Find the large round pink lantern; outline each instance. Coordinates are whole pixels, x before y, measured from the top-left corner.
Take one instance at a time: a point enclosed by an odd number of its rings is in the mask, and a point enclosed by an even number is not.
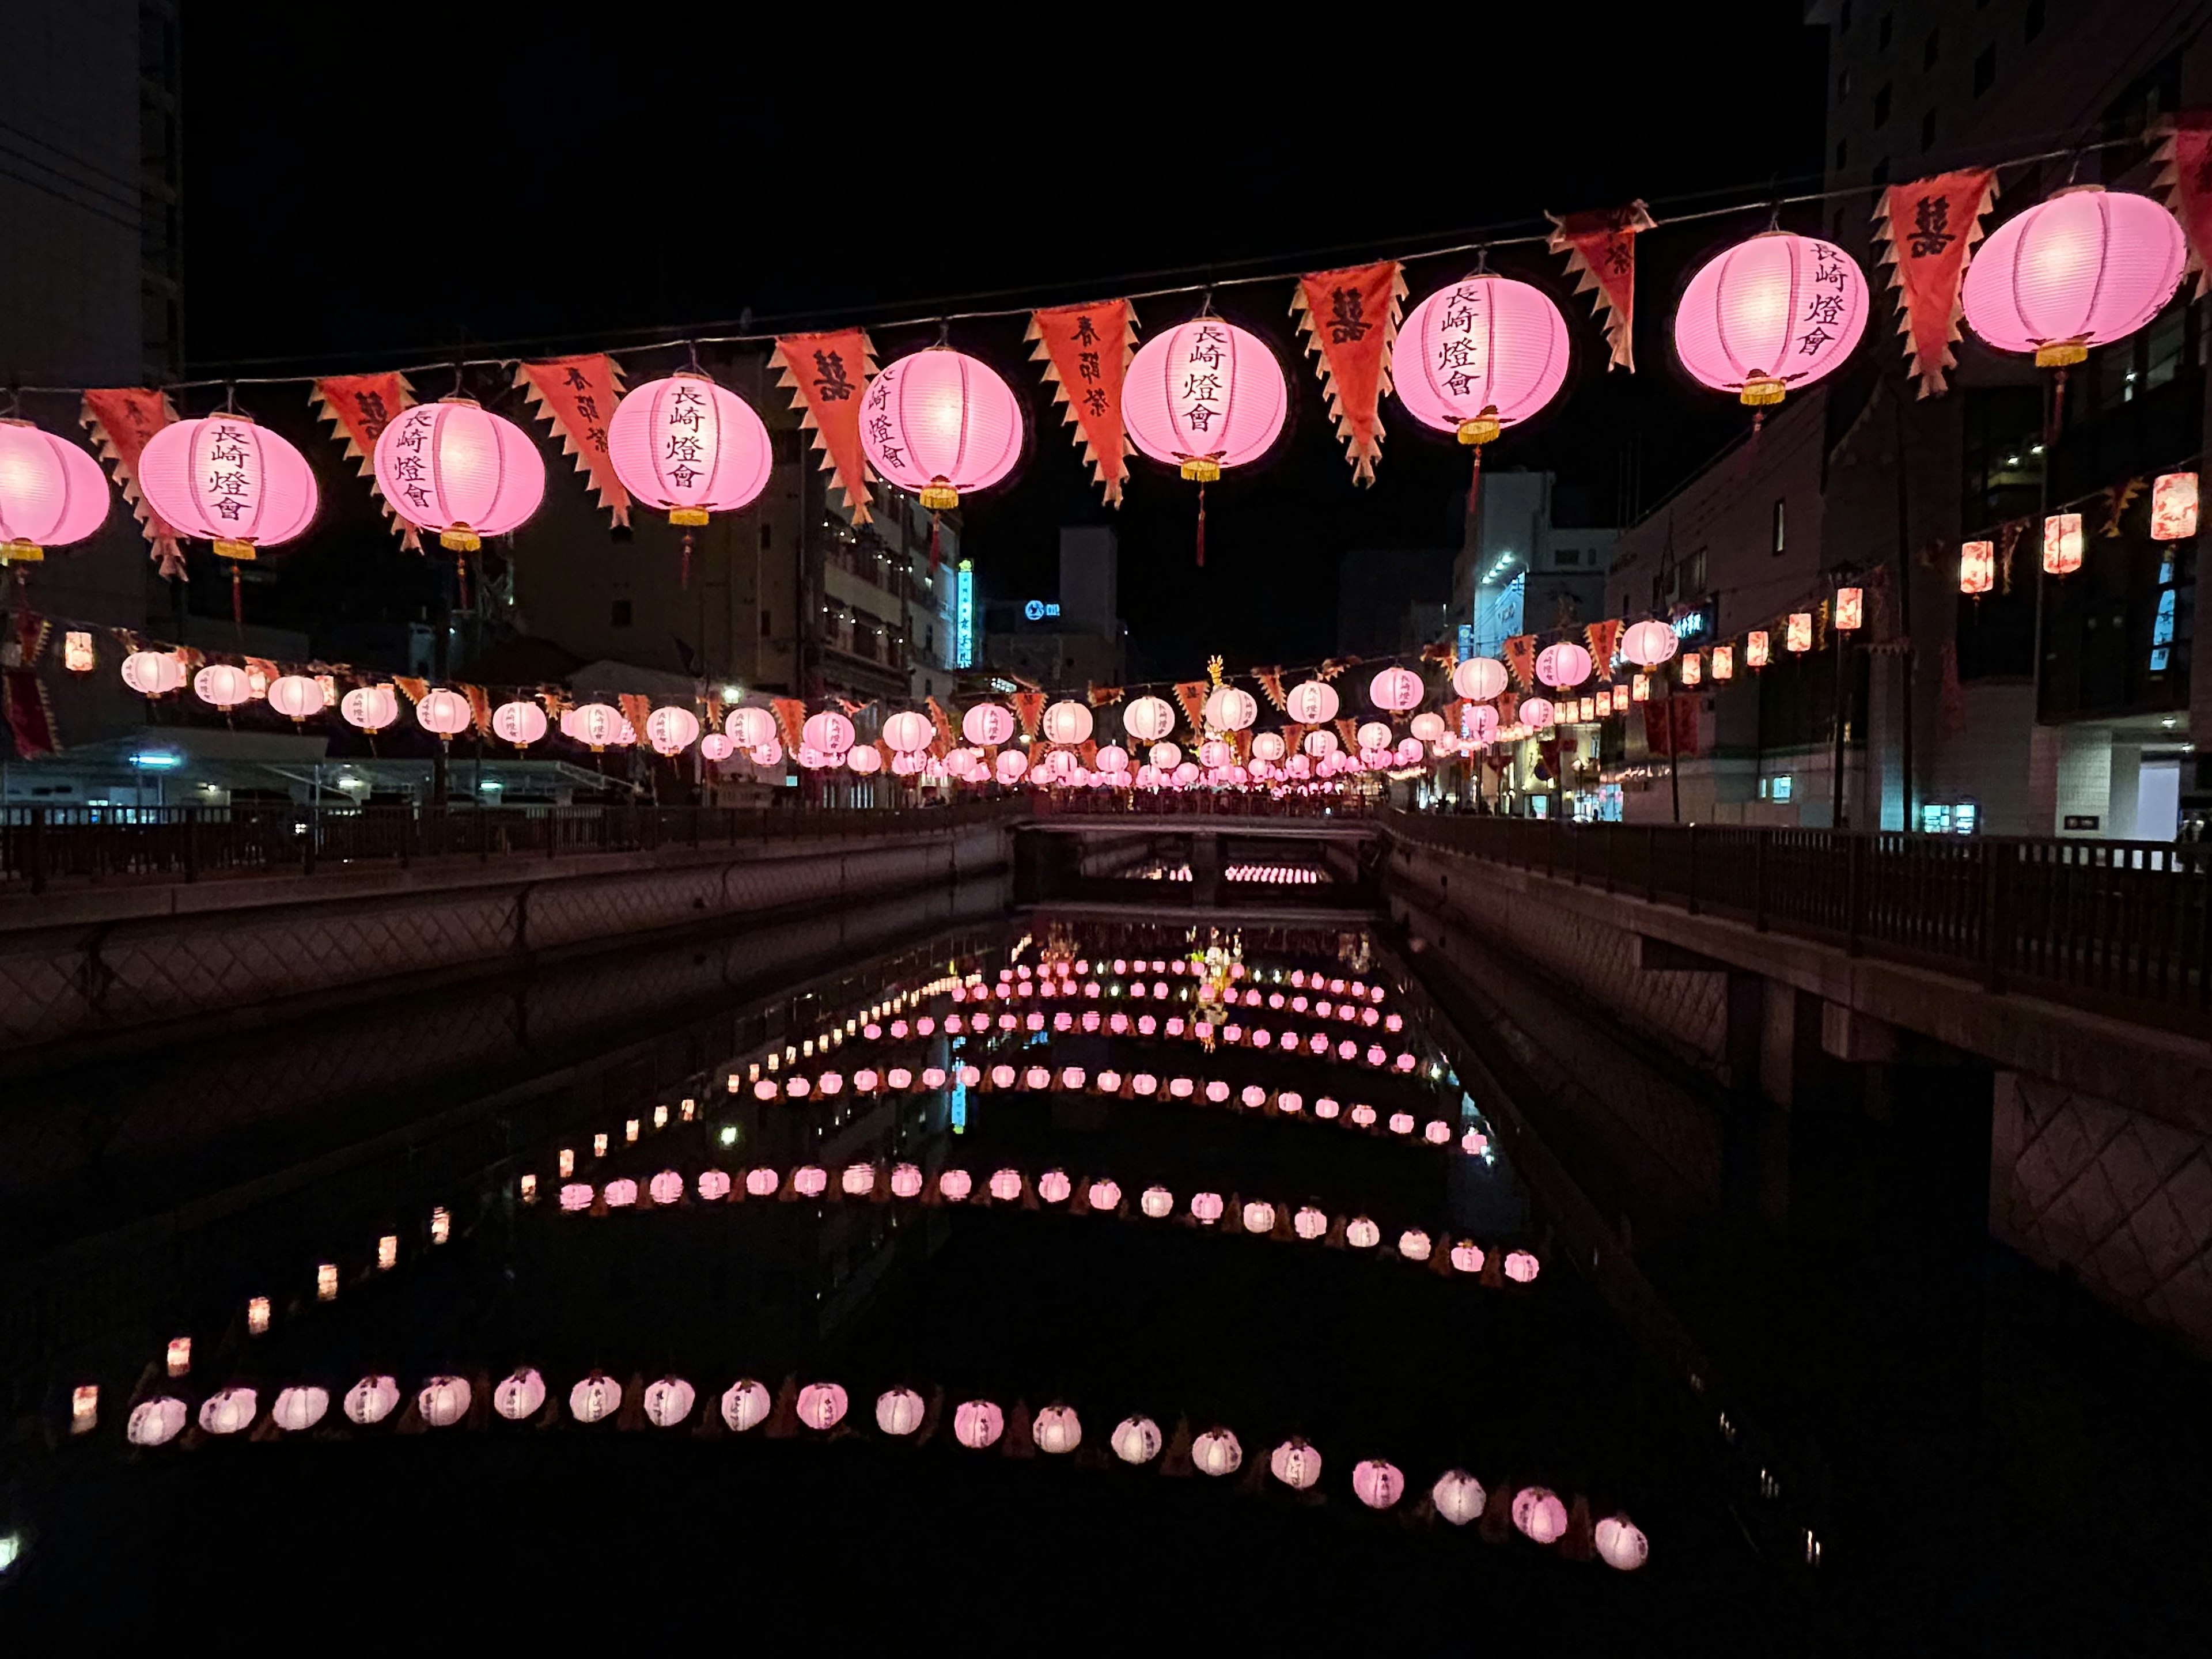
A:
[[[762,748],[778,738],[774,716],[768,709],[754,707],[732,709],[725,720],[725,732],[738,746],[750,750]]]
[[[173,653],[143,650],[127,655],[120,672],[126,686],[143,696],[151,698],[163,696],[181,689],[187,678],[183,661]]]
[[[1148,696],[1133,700],[1123,712],[1122,720],[1125,731],[1138,742],[1147,744],[1164,739],[1174,731],[1176,721],[1175,711],[1166,700],[1157,696]]]
[[[695,712],[672,704],[654,709],[647,718],[645,735],[651,747],[665,758],[684,751],[698,738],[702,725]]]
[[[1370,699],[1376,708],[1393,713],[1408,712],[1419,707],[1425,694],[1425,687],[1419,675],[1401,665],[1382,670],[1374,677],[1370,684]]]
[[[46,547],[83,540],[101,527],[109,507],[108,483],[98,462],[85,450],[24,420],[0,418],[0,563],[40,562]]]
[[[882,769],[883,758],[879,750],[872,744],[859,744],[848,750],[844,757],[847,769],[859,775],[872,775]]]
[[[2034,354],[2039,367],[2062,368],[2085,361],[2089,348],[2124,338],[2148,323],[2172,297],[2185,269],[2187,252],[2183,231],[2172,213],[2148,197],[2090,185],[2067,189],[2008,221],[1987,239],[1966,270],[1962,294],[1966,319],[1977,336],[2000,350]]]
[[[1203,713],[1207,726],[1219,731],[1240,731],[1248,729],[1257,720],[1258,710],[1256,700],[1248,692],[1233,686],[1219,686],[1211,692],[1203,705]]]
[[[1079,744],[1091,738],[1095,726],[1095,721],[1089,707],[1070,699],[1052,703],[1044,712],[1042,723],[1042,733],[1050,743],[1069,745]]]
[[[357,729],[372,734],[395,724],[399,712],[395,688],[388,684],[359,686],[349,690],[340,701],[341,718]]]
[[[1010,786],[1020,781],[1028,769],[1027,758],[1019,750],[1009,750],[1000,754],[995,763],[995,775],[1001,784]]]
[[[1674,658],[1679,647],[1679,639],[1670,625],[1654,620],[1644,620],[1632,624],[1622,633],[1620,647],[1625,659],[1648,671]]]
[[[228,413],[174,422],[155,432],[140,455],[137,475],[142,492],[157,516],[182,535],[209,539],[218,555],[234,560],[252,560],[259,546],[277,544],[298,535],[312,521],[318,506],[318,488],[306,458],[289,441],[243,416]]]
[[[1492,659],[1477,657],[1464,659],[1455,666],[1451,677],[1454,691],[1461,698],[1468,702],[1487,702],[1506,690],[1508,678],[1504,664]]]
[[[757,498],[769,481],[773,462],[772,441],[760,416],[743,399],[694,369],[635,386],[620,400],[606,428],[609,458],[627,491],[640,503],[667,513],[671,524],[689,527],[706,525],[712,513],[739,511]]]
[[[456,397],[408,408],[386,427],[376,443],[373,465],[380,489],[401,518],[419,530],[437,532],[442,546],[460,552],[477,550],[483,536],[508,533],[527,520],[539,505],[544,489],[544,462],[526,434],[516,424],[483,409],[472,399]]]
[[[472,721],[471,706],[466,696],[450,690],[440,689],[428,691],[415,705],[417,720],[423,729],[447,741],[465,731]]]
[[[1326,682],[1316,679],[1304,682],[1293,688],[1285,698],[1289,716],[1296,723],[1310,726],[1325,725],[1336,718],[1340,708],[1340,698],[1335,689]]]
[[[492,728],[494,735],[519,749],[525,749],[546,736],[548,723],[544,710],[535,701],[514,700],[502,704],[493,712]]]
[[[1855,262],[1836,245],[1777,229],[1749,239],[1709,261],[1692,277],[1676,313],[1674,335],[1680,361],[1693,378],[1713,389],[1735,392],[1743,404],[1761,409],[1780,403],[1790,387],[1808,385],[1826,376],[1847,359],[1863,333],[1871,301],[1865,277]]]
[[[862,447],[868,462],[889,483],[918,495],[923,507],[937,513],[958,507],[961,491],[981,489],[1000,481],[1013,469],[1022,453],[1024,422],[1019,401],[1004,380],[983,362],[949,347],[939,346],[898,359],[881,370],[867,385],[860,422]]]
[[[841,757],[854,744],[855,734],[851,720],[841,713],[826,711],[811,716],[805,722],[802,731],[802,743],[826,757]]]
[[[1224,469],[1255,461],[1273,446],[1281,433],[1290,404],[1283,368],[1261,338],[1215,316],[1201,315],[1150,340],[1135,354],[1124,379],[1122,411],[1128,436],[1139,450],[1156,461],[1176,465],[1184,478],[1200,485],[1196,562],[1204,563],[1204,484],[1218,480]]]
[[[1570,337],[1564,318],[1547,295],[1529,284],[1483,271],[1438,291],[1412,308],[1400,331],[1392,359],[1392,380],[1399,399],[1413,416],[1433,429],[1455,433],[1463,445],[1479,447],[1497,438],[1504,428],[1528,420],[1548,404],[1562,386],[1570,362]]]
[[[271,709],[299,724],[323,711],[326,705],[322,684],[313,678],[301,675],[283,675],[270,684],[266,697]]]
[[[1014,736],[1015,722],[1012,714],[1001,705],[983,702],[966,710],[962,725],[963,732],[968,742],[982,747],[997,747],[1009,743]]]
[[[1590,676],[1593,664],[1589,653],[1582,647],[1570,642],[1561,642],[1545,647],[1538,654],[1535,667],[1536,677],[1543,684],[1556,689],[1565,689],[1579,685]]]
[[[563,735],[583,744],[597,754],[610,746],[620,746],[623,742],[623,732],[626,724],[617,708],[607,703],[588,702],[570,709],[562,716],[561,728]]]
[[[928,716],[917,711],[905,710],[891,714],[883,722],[882,733],[885,743],[897,754],[915,754],[927,749],[935,738],[935,726]]]
[[[737,746],[732,739],[722,732],[711,732],[702,738],[700,746],[702,757],[710,763],[719,764],[730,759],[735,752]]]
[[[197,697],[212,706],[227,710],[248,702],[252,696],[250,678],[246,670],[234,665],[218,664],[202,668],[193,678],[192,689]]]

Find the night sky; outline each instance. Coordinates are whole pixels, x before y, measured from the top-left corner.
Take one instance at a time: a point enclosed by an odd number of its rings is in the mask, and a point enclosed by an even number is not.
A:
[[[500,342],[549,352],[733,327],[870,323],[880,360],[933,342],[936,326],[882,327],[886,319],[1333,264],[1541,227],[1540,215],[1645,198],[1657,215],[1817,186],[1826,76],[1820,36],[1778,5],[1699,35],[1689,64],[1678,11],[1617,22],[1567,7],[1515,17],[1512,35],[1474,16],[1388,19],[1371,74],[1347,73],[1365,38],[1358,29],[1162,30],[1101,21],[1093,38],[1051,40],[1027,24],[993,38],[769,43],[741,32],[654,35],[605,13],[589,31],[437,18],[434,51],[402,28],[278,23],[246,6],[186,9],[187,373],[331,372],[416,362]],[[1033,440],[1022,472],[967,508],[968,546],[991,593],[1052,592],[1058,525],[1109,520],[1121,532],[1121,606],[1137,649],[1159,670],[1188,673],[1212,650],[1238,664],[1310,661],[1333,647],[1338,564],[1346,550],[1458,544],[1466,453],[1384,403],[1387,438],[1375,488],[1355,489],[1309,358],[1299,358],[1287,278],[1217,293],[1215,309],[1271,340],[1292,371],[1294,426],[1270,459],[1209,489],[1208,566],[1192,568],[1192,489],[1139,457],[1121,513],[1103,507],[1012,319],[955,324],[952,342],[994,364],[1030,401]],[[1541,247],[1500,250],[1492,267],[1548,288],[1571,319],[1577,363],[1547,416],[1494,447],[1488,465],[1550,466],[1600,523],[1613,514],[1632,461],[1647,505],[1725,442],[1742,420],[1732,400],[1692,387],[1673,362],[1666,330],[1674,294],[1698,260],[1765,223],[1759,208],[1641,240],[1638,376],[1604,373],[1603,333]],[[417,594],[395,590],[390,564],[309,544],[269,609],[411,616]],[[1473,267],[1460,254],[1409,262],[1413,300]],[[1140,303],[1139,325],[1156,329],[1196,310],[1195,295]]]

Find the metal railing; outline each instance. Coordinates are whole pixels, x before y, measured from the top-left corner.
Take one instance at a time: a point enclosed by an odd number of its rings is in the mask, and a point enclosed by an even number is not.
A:
[[[1393,836],[1592,887],[1843,946],[1847,951],[1968,974],[1995,992],[2010,986],[2199,1031],[2212,1004],[2212,845],[1696,825],[1568,824],[1530,819],[1390,813],[1386,821]]]
[[[174,808],[9,807],[0,814],[0,891],[40,893],[54,881],[194,881],[205,877],[298,873],[381,863],[402,866],[432,859],[535,859],[815,838],[908,835],[1012,819],[1024,811],[1021,801],[1009,799],[927,807],[865,809],[799,806],[763,810],[634,805],[326,808],[317,813],[301,806]]]

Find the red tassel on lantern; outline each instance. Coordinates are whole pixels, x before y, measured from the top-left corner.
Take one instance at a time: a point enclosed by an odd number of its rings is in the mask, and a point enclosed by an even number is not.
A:
[[[1206,529],[1205,485],[1201,483],[1198,487],[1198,501],[1195,537],[1195,566],[1201,568],[1205,566]]]

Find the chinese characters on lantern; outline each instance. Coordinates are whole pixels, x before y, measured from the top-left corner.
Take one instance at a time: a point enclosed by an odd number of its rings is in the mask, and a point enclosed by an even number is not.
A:
[[[1990,592],[1993,586],[1995,568],[1995,545],[1991,540],[1968,541],[1962,545],[1959,590],[1965,595],[1978,595]]]
[[[1486,331],[1482,327],[1486,295],[1486,283],[1468,281],[1452,291],[1436,334],[1436,367],[1437,380],[1455,397],[1464,397],[1483,382],[1487,368],[1485,362]]]
[[[1221,417],[1225,397],[1224,363],[1231,346],[1227,332],[1220,325],[1206,322],[1195,328],[1190,338],[1184,367],[1183,380],[1177,394],[1178,413],[1188,433],[1191,454],[1208,453],[1210,446],[1205,440],[1214,421]]]

